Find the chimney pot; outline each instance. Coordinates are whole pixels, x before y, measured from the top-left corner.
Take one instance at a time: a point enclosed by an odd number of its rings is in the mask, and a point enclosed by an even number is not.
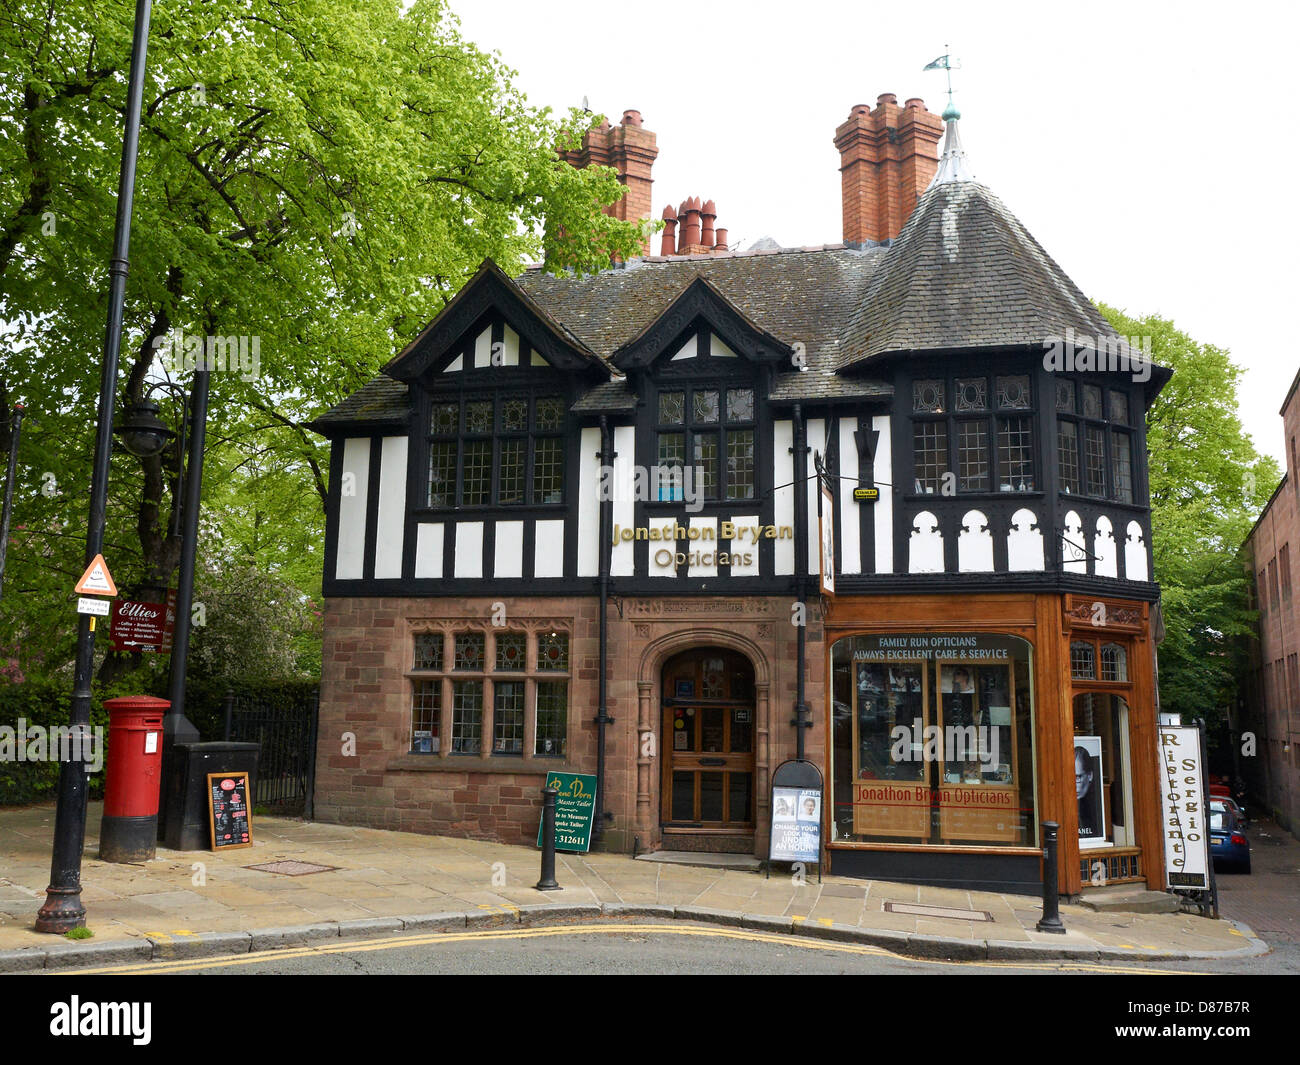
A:
[[[664,208],[662,219],[676,221],[678,216],[671,204]]]
[[[711,199],[702,204],[701,215],[703,221],[701,237],[701,242],[706,249],[712,249],[714,245],[714,226],[717,214],[715,202]]]
[[[925,105],[923,99],[919,98],[910,98],[906,101],[905,108],[907,109],[918,108],[925,111]]]
[[[878,96],[877,101],[877,106],[888,104],[896,104],[897,100],[896,94],[890,93],[885,93]]]
[[[862,115],[869,114],[871,109],[869,105],[865,104],[855,104],[850,111],[850,118],[854,115]]]
[[[721,228],[716,231],[716,237],[714,247],[715,252],[724,252],[729,250],[728,245],[728,229]]]
[[[641,113],[636,110],[628,109],[623,114],[622,125],[627,126],[635,126],[640,127],[643,123]]]

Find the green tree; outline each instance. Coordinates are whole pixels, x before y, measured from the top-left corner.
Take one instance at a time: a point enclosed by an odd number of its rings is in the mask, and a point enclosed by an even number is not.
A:
[[[543,256],[550,269],[592,270],[637,252],[641,228],[601,212],[625,191],[606,167],[577,171],[556,156],[599,116],[556,116],[529,106],[502,64],[463,39],[444,0],[293,0],[178,0],[155,8],[150,38],[119,389],[123,402],[136,402],[160,372],[187,380],[179,337],[253,338],[237,368],[213,373],[205,499],[220,507],[220,534],[243,565],[295,584],[310,596],[319,583],[319,564],[302,547],[321,538],[325,448],[302,424],[306,417],[358,388],[440,310],[487,255],[510,271]],[[0,177],[0,407],[19,399],[28,405],[14,541],[0,614],[0,648],[52,669],[68,660],[75,630],[68,595],[80,568],[133,10],[126,0],[6,1],[0,26]],[[159,595],[177,569],[180,544],[168,521],[179,457],[174,446],[155,459],[114,457],[106,556],[126,593]]]
[[[1102,312],[1121,336],[1151,336],[1153,361],[1175,372],[1147,413],[1147,441],[1152,515],[1154,576],[1161,586],[1165,639],[1158,651],[1161,707],[1219,724],[1245,673],[1244,639],[1255,631],[1256,612],[1250,608],[1250,572],[1240,553],[1244,539],[1278,483],[1281,473],[1273,458],[1258,453],[1238,414],[1237,389],[1242,372],[1225,349],[1194,340],[1168,320],[1155,315],[1137,318],[1101,303]]]

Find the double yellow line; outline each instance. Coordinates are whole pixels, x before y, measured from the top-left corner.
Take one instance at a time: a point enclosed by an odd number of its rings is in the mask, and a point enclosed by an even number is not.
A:
[[[1078,971],[1148,975],[1198,975],[1194,972],[1061,960],[1056,962],[952,960],[908,957],[878,947],[812,939],[734,928],[654,923],[644,924],[599,924],[490,929],[459,933],[430,933],[381,939],[324,943],[245,954],[163,961],[88,969],[65,970],[50,975],[159,974],[280,962],[289,959],[344,953],[348,954],[488,940],[522,940],[596,934],[615,935],[638,934],[722,938],[843,954],[878,957],[943,966],[969,966],[1055,972]]]

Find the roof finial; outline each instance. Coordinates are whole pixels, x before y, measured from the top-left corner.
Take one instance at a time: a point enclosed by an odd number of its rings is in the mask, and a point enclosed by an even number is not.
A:
[[[955,63],[951,60],[950,53],[946,53],[935,60],[922,69],[925,71],[939,69],[945,70],[947,74],[948,88],[948,103],[941,117],[946,121],[960,119],[960,113],[953,100],[953,90],[951,78],[951,69],[960,69],[960,63]],[[945,44],[945,49],[949,49],[949,45]]]

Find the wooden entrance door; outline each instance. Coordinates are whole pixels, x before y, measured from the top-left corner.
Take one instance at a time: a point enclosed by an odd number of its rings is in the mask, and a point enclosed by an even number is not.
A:
[[[743,655],[713,647],[678,655],[666,664],[662,676],[663,767],[661,817],[664,827],[722,830],[752,830],[754,826],[754,728],[755,706],[752,664]]]

